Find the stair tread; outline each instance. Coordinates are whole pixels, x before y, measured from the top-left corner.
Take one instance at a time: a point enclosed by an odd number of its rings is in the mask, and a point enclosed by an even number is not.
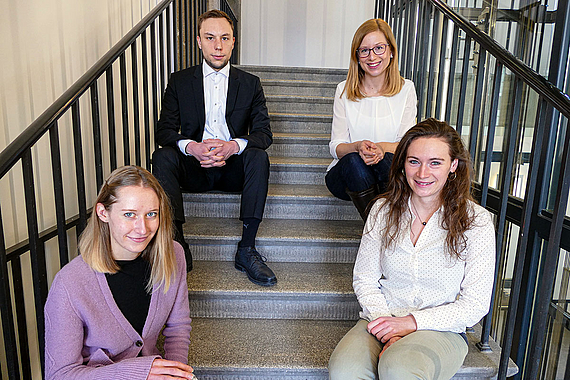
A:
[[[290,197],[302,197],[306,198],[308,197],[316,199],[337,199],[328,190],[325,185],[305,184],[301,185],[287,184],[274,184],[270,183],[268,190],[268,198]],[[207,198],[208,200],[224,198],[226,199],[233,198],[239,199],[240,195],[239,193],[226,192],[214,190],[202,193],[185,192],[185,197],[188,198],[192,197],[193,199],[200,198]]]
[[[193,318],[189,359],[189,364],[193,366],[197,375],[206,374],[212,369],[219,374],[225,371],[231,371],[231,374],[238,375],[240,371],[259,371],[264,374],[269,370],[284,371],[297,370],[305,370],[322,374],[324,380],[329,357],[336,345],[349,329],[354,326],[355,321],[300,320],[217,318]],[[480,328],[476,328],[476,333],[468,333],[469,345],[469,352],[464,363],[454,379],[472,375],[488,377],[496,375],[500,351],[495,342],[491,341],[492,352],[481,352],[474,346],[478,340]],[[511,359],[509,364],[508,377],[517,371]]]
[[[360,220],[345,220],[295,219],[264,219],[260,226],[256,239],[258,243],[266,241],[274,242],[279,241],[292,241],[302,243],[308,241],[339,244],[344,242],[354,244],[359,243],[364,223]],[[242,228],[242,222],[236,218],[213,218],[189,217],[184,225],[185,238],[195,239],[237,240],[241,236]],[[223,224],[223,228],[217,227]]]
[[[282,79],[262,79],[262,85],[270,85],[276,86],[274,85],[285,86],[296,86],[317,87],[322,87],[335,88],[339,84],[336,82],[314,81],[310,80]]]
[[[276,117],[300,118],[315,119],[319,119],[323,118],[330,119],[326,121],[332,121],[332,113],[330,114],[318,114],[310,113],[312,114],[301,113],[279,112],[270,112],[269,115],[271,117],[275,116]]]
[[[325,96],[303,95],[266,95],[266,101],[289,101],[306,102],[329,103],[333,103],[334,97]]]
[[[194,268],[188,276],[188,286],[191,299],[199,294],[205,295],[237,297],[274,299],[278,297],[305,297],[313,299],[321,299],[327,296],[343,295],[355,300],[351,281],[353,264],[323,263],[299,263],[273,262],[268,264],[275,273],[278,279],[277,285],[271,287],[263,288],[250,282],[244,274],[234,268],[234,263],[225,261],[194,261]]]
[[[286,157],[272,156],[269,158],[272,165],[276,164],[279,165],[288,164],[293,165],[322,166],[326,167],[332,162],[332,158],[297,157]]]
[[[305,133],[283,132],[273,132],[273,137],[276,138],[283,138],[281,139],[290,138],[295,138],[316,139],[326,139],[328,143],[330,139],[330,133]]]
[[[202,368],[212,368],[243,369],[252,368],[301,369],[324,369],[329,357],[340,338],[354,325],[354,321],[317,321],[304,320],[193,318],[193,328],[191,334],[191,345],[189,357],[189,364],[195,368],[198,376]]]

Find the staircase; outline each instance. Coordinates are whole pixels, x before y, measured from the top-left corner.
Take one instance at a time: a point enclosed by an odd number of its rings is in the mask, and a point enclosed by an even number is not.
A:
[[[327,379],[328,358],[338,342],[357,320],[359,307],[352,288],[352,268],[360,240],[363,224],[353,204],[333,198],[324,185],[325,170],[331,160],[328,147],[332,117],[333,98],[336,85],[346,77],[346,70],[246,66],[241,68],[261,78],[270,114],[275,143],[268,149],[271,165],[269,192],[263,221],[259,230],[256,247],[267,258],[278,279],[277,286],[266,288],[252,284],[244,274],[234,268],[233,259],[241,233],[241,223],[238,219],[241,195],[216,192],[184,195],[186,216],[185,235],[193,253],[195,267],[188,277],[190,308],[193,323],[189,361],[200,380]],[[481,353],[473,346],[479,336],[477,332],[468,334],[470,341],[469,354],[462,369],[454,378],[485,379],[494,377],[501,349],[492,341],[493,353]],[[517,371],[513,363],[510,368],[510,375]]]

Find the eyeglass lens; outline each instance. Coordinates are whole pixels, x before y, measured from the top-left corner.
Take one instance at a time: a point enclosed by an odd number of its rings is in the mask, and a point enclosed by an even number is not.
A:
[[[385,52],[386,48],[389,45],[385,44],[381,44],[376,46],[371,49],[367,48],[359,49],[357,50],[359,57],[364,58],[369,56],[370,55],[370,51],[373,50],[376,55],[381,55]]]

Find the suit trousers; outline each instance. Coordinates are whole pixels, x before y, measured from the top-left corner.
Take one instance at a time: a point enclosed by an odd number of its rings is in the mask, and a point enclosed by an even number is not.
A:
[[[395,342],[378,358],[384,345],[366,330],[368,321],[360,319],[354,327],[344,336],[335,349],[329,361],[329,379],[334,380],[365,379],[395,380],[421,379],[428,380],[446,380],[452,378],[462,365],[468,351],[468,346],[462,336],[456,333],[427,330],[416,331]]]
[[[251,218],[262,220],[268,190],[269,170],[269,161],[267,153],[263,150],[258,148],[246,148],[241,155],[232,155],[223,167],[207,168],[201,167],[199,161],[191,156],[187,156],[174,147],[163,147],[153,152],[153,173],[163,187],[169,198],[173,209],[175,222],[185,222],[182,191],[199,193],[211,190],[217,190],[229,192],[241,192],[240,220]]]

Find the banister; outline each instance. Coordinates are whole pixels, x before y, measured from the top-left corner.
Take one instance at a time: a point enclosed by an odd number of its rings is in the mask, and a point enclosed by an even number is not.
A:
[[[0,154],[0,179],[16,164],[23,153],[34,145],[47,131],[52,123],[60,118],[71,106],[90,86],[122,53],[128,46],[132,44],[141,33],[151,24],[161,12],[171,4],[173,0],[163,0],[104,55],[82,76],[72,85],[50,106],[38,117],[4,149]]]
[[[551,83],[545,78],[537,73],[530,67],[496,42],[487,34],[479,30],[463,16],[455,12],[443,0],[429,0],[433,5],[449,19],[457,25],[470,37],[503,64],[507,68],[543,97],[562,113],[566,118],[570,119],[570,96]]]

